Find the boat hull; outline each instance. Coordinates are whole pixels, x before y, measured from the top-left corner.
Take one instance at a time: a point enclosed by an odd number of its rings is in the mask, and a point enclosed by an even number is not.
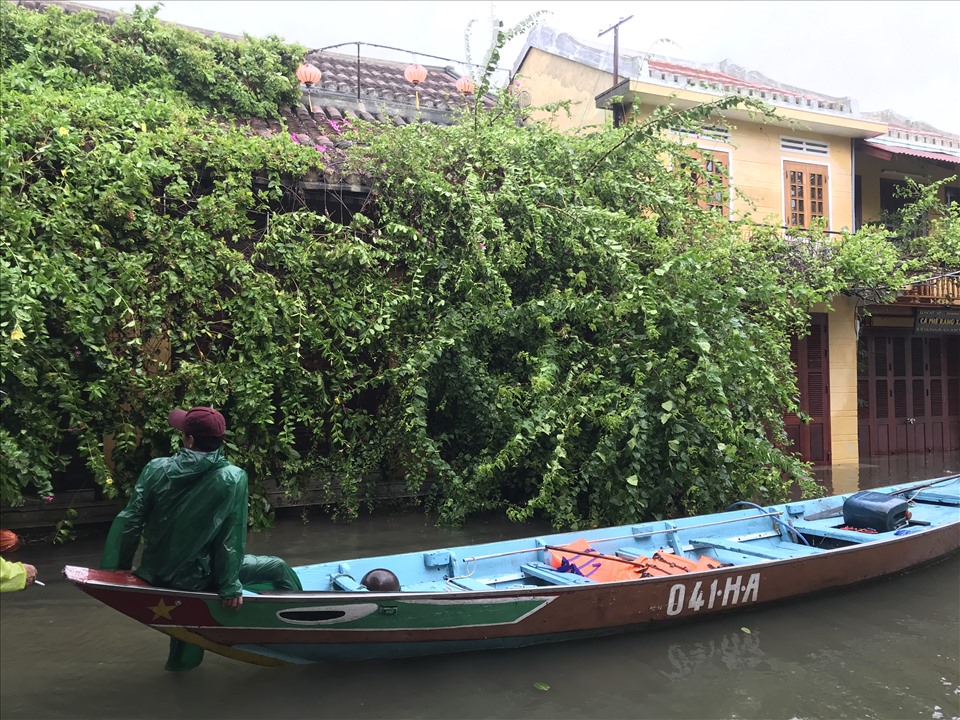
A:
[[[795,558],[754,560],[702,572],[618,582],[482,590],[473,592],[406,592],[398,593],[338,592],[273,593],[245,597],[241,610],[224,610],[215,595],[150,587],[131,574],[67,566],[63,574],[90,596],[159,631],[235,659],[269,666],[331,660],[361,660],[509,648],[619,633],[734,612],[896,575],[943,559],[960,550],[960,522],[950,522],[938,527]]]

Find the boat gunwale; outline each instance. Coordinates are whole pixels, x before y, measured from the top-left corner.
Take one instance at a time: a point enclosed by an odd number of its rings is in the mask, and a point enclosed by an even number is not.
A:
[[[960,525],[959,519],[935,526],[919,528],[917,532],[902,536],[872,537],[865,542],[834,548],[823,548],[819,554],[773,559],[752,559],[712,569],[698,570],[676,575],[628,579],[599,583],[586,583],[574,585],[556,585],[496,588],[491,586],[488,590],[461,589],[436,591],[364,592],[337,591],[269,592],[244,595],[244,603],[282,603],[336,599],[339,603],[346,600],[370,602],[376,600],[383,602],[414,600],[444,600],[454,603],[487,595],[521,597],[546,593],[551,594],[627,586],[692,577],[706,577],[757,567],[771,567],[787,563],[810,564],[824,558],[864,551],[868,548],[910,543],[922,537],[949,531]],[[74,579],[67,576],[68,570],[88,568],[67,565],[62,573],[72,583],[80,587],[98,588],[120,593],[140,593],[210,600],[219,598],[216,593],[157,587],[145,584],[128,585],[96,579]],[[377,559],[388,559],[390,555],[353,558],[349,561]]]

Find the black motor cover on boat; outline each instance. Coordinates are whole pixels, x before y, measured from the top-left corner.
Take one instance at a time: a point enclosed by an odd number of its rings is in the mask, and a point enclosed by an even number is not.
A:
[[[865,491],[854,494],[844,501],[843,508],[844,523],[850,527],[874,529],[878,532],[886,532],[898,529],[908,524],[908,504],[904,499],[877,492]]]

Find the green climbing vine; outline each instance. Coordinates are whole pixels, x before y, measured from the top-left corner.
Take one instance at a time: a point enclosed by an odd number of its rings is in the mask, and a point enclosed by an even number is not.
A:
[[[51,476],[65,468],[64,434],[71,433],[104,494],[120,498],[148,458],[177,447],[165,417],[171,407],[212,403],[229,417],[229,457],[250,472],[252,521],[269,522],[268,486],[296,495],[320,486],[344,516],[356,515],[371,481],[401,478],[450,524],[489,509],[519,520],[541,515],[562,528],[713,510],[739,499],[777,500],[806,475],[804,465],[777,449],[795,390],[788,350],[790,334],[803,331],[809,307],[854,284],[894,288],[905,279],[896,248],[877,232],[847,237],[825,254],[817,237],[804,244],[700,208],[706,196],[685,170],[685,149],[661,132],[677,122],[696,124],[735,100],[724,100],[674,116],[660,111],[642,125],[571,137],[530,121],[508,87],[491,110],[472,107],[452,126],[353,124],[346,163],[376,185],[369,208],[342,225],[290,199],[294,179],[323,168],[325,155],[279,134],[265,139],[245,130],[244,117],[278,117],[278,107],[299,101],[294,71],[304,50],[272,39],[233,43],[162,24],[149,9],[104,26],[87,14],[35,13],[2,2],[2,124],[0,128],[0,350],[0,499],[17,503],[29,487],[47,493]]]

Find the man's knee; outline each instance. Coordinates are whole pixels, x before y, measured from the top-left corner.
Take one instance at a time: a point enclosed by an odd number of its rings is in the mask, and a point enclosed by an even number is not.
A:
[[[302,585],[295,571],[281,558],[274,556],[267,556],[245,555],[240,571],[239,579],[242,585],[250,585],[264,583],[271,583],[277,590],[302,591]]]

